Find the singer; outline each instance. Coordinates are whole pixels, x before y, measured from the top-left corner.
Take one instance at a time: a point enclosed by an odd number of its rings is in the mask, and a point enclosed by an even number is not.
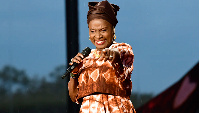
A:
[[[78,64],[75,68],[71,73],[71,77],[68,86],[69,94],[72,101],[78,103],[78,104],[82,103],[80,110],[80,113],[132,113],[136,113],[131,101],[130,102],[130,98],[132,87],[131,75],[133,68],[134,55],[132,49],[131,45],[124,43],[118,43],[114,40],[116,39],[115,32],[115,27],[118,22],[116,17],[119,10],[119,6],[111,4],[107,1],[103,1],[99,2],[88,2],[89,10],[87,16],[87,21],[89,29],[89,39],[96,47],[96,49],[92,49],[89,56],[85,57],[79,52],[71,61],[69,65],[73,65],[74,62]]]

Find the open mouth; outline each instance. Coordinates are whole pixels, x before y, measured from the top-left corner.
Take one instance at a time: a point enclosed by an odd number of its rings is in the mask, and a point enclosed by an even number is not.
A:
[[[103,45],[106,41],[107,40],[99,40],[94,42],[98,45]]]

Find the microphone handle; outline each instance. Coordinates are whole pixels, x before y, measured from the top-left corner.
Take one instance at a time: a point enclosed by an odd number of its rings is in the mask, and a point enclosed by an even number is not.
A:
[[[72,65],[67,69],[65,73],[61,78],[63,79],[67,76],[70,75],[71,71],[76,67],[77,63],[73,63],[73,65]]]
[[[77,63],[74,63],[70,66],[69,67],[66,71],[65,74],[60,78],[64,79],[66,76],[70,75],[71,71],[77,66]],[[90,54],[91,50],[89,47],[86,47],[82,52],[81,54],[85,57],[84,58],[88,56]]]

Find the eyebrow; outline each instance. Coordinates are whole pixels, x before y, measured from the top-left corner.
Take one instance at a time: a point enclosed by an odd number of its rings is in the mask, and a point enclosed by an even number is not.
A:
[[[107,29],[109,27],[101,27],[103,28],[99,28],[102,29]],[[89,30],[95,30],[97,28],[92,28]]]

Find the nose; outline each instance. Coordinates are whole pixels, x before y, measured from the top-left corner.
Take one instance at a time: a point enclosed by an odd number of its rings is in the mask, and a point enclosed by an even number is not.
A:
[[[95,35],[95,36],[97,39],[101,39],[102,38],[102,34],[99,32],[98,31]]]

